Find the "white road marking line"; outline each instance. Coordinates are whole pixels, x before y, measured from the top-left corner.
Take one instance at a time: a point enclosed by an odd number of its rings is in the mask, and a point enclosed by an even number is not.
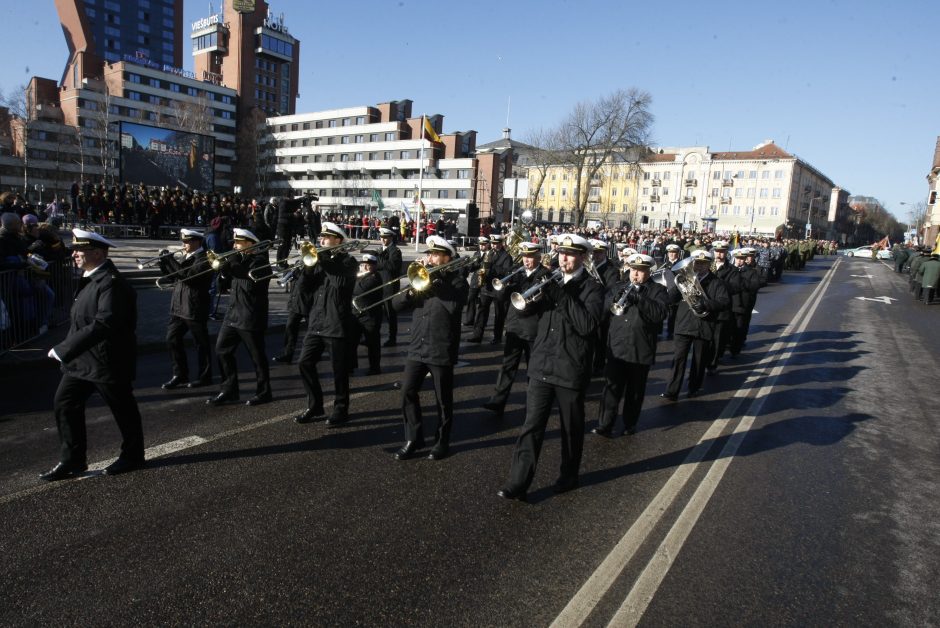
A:
[[[703,435],[697,444],[636,521],[555,619],[551,625],[558,628],[580,626],[587,618],[660,521],[690,477],[702,462],[704,455],[737,412],[745,397],[749,396],[752,390],[748,385],[764,375],[765,369],[780,350],[789,350],[788,358],[795,341],[780,340],[775,343],[758,363],[752,373],[735,393],[720,415]],[[836,261],[823,279],[780,335],[785,338],[809,320],[841,260]],[[771,374],[782,367],[782,362],[770,370]]]
[[[157,458],[193,447],[207,442],[206,439],[197,435],[192,435],[145,449],[145,459],[149,460]],[[111,459],[96,463],[89,466],[89,472],[101,471],[108,465],[112,463],[115,459]],[[93,476],[88,475],[79,479],[86,479]]]
[[[806,329],[822,299],[822,292],[817,290],[813,304],[801,321],[795,332],[798,337],[787,343],[788,347],[768,376],[767,381],[756,394],[745,416],[739,421],[725,445],[679,516],[634,584],[630,592],[609,623],[609,627],[635,626],[639,622],[680,551],[734,458],[741,444],[763,407],[799,341],[799,337]],[[831,273],[820,283],[820,289],[828,285],[833,277]]]

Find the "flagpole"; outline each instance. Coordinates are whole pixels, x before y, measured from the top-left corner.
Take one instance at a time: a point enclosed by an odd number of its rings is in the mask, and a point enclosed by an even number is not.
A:
[[[417,214],[415,234],[415,251],[417,252],[419,247],[420,237],[422,205],[423,181],[425,150],[424,140],[425,130],[425,116],[423,113],[421,122],[420,131],[421,144],[418,191],[418,196],[416,204],[417,210]]]

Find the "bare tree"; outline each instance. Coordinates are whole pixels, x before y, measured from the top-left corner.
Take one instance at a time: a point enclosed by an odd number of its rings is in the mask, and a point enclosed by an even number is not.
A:
[[[537,207],[539,195],[546,180],[551,166],[559,164],[560,160],[558,153],[558,147],[554,143],[557,138],[556,131],[540,127],[529,132],[524,141],[532,148],[526,153],[530,163],[530,170],[534,169],[536,174],[535,179],[529,187],[529,207]]]
[[[31,106],[29,92],[25,84],[17,87],[5,95],[0,95],[0,104],[7,107],[12,117],[10,129],[14,147],[14,151],[19,153],[23,161],[23,189],[24,197],[28,195],[29,165],[30,124],[34,118],[35,114],[34,108]]]
[[[236,138],[236,161],[234,165],[234,184],[241,186],[244,194],[260,194],[265,192],[272,175],[269,165],[274,163],[274,143],[269,130],[264,112],[258,108],[254,108],[240,121]]]
[[[114,122],[112,108],[112,98],[107,89],[101,91],[102,100],[86,100],[85,108],[92,110],[93,114],[85,118],[85,127],[89,136],[95,140],[95,146],[97,150],[97,161],[102,169],[102,182],[108,185],[113,184],[113,160],[115,143],[111,141],[110,134]]]
[[[631,150],[646,145],[653,120],[653,116],[649,109],[652,97],[646,92],[632,88],[628,90],[618,90],[593,102],[583,102],[576,105],[559,127],[551,144],[557,147],[559,160],[574,177],[573,212],[573,222],[577,225],[582,224],[592,180],[597,180],[604,165],[629,160]]]
[[[172,101],[170,119],[166,121],[183,130],[200,134],[210,134],[212,126],[212,115],[210,105],[204,93],[193,101],[186,101],[176,100]]]

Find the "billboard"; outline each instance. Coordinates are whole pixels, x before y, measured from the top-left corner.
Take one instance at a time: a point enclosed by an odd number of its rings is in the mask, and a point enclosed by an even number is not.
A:
[[[122,183],[175,187],[211,192],[214,186],[214,138],[210,136],[127,122],[120,122],[120,177]]]

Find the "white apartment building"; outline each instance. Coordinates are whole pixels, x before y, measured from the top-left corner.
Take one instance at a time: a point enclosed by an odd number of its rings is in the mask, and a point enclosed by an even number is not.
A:
[[[403,100],[379,104],[268,118],[267,123],[273,139],[273,161],[268,168],[278,176],[269,186],[272,190],[295,194],[312,193],[318,195],[320,207],[346,211],[359,211],[374,205],[373,191],[377,192],[386,209],[413,208],[422,166],[424,171],[421,187],[424,206],[430,211],[464,212],[470,203],[478,203],[482,214],[487,214],[486,205],[494,195],[493,170],[501,163],[498,155],[475,155],[475,131],[442,134],[443,115],[428,116],[429,122],[441,139],[440,143],[422,139],[421,117],[411,117],[411,101]],[[422,161],[422,143],[425,150]]]

